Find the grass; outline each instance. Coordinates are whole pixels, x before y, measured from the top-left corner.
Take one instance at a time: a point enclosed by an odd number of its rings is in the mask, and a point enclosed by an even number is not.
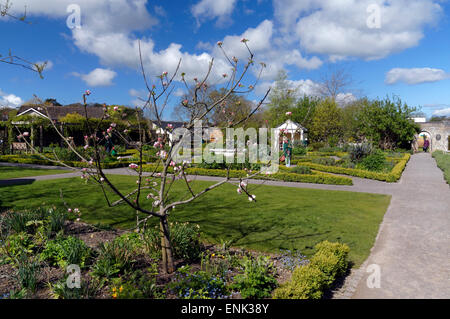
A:
[[[435,159],[438,166],[443,172],[444,173],[444,177],[449,185],[450,183],[450,155],[449,153],[445,153],[442,151],[437,151],[432,154]]]
[[[0,180],[16,178],[47,175],[61,174],[71,172],[67,170],[51,169],[36,169],[21,167],[16,167],[0,166]]]
[[[324,240],[344,242],[351,247],[350,259],[357,267],[367,258],[375,240],[379,226],[390,202],[390,196],[373,194],[266,186],[262,185],[249,185],[250,193],[256,195],[256,203],[249,202],[246,197],[237,194],[235,186],[229,184],[212,191],[189,205],[177,207],[171,214],[171,221],[190,222],[200,224],[203,240],[213,243],[231,240],[232,246],[268,252],[277,252],[281,249],[298,250],[307,255],[311,255],[315,244]],[[45,205],[63,206],[59,193],[62,188],[65,200],[72,208],[80,208],[84,221],[94,224],[99,223],[119,228],[133,227],[135,219],[135,212],[126,206],[108,208],[99,186],[88,184],[78,178],[42,181],[27,185],[0,187],[0,209],[14,208],[21,209]],[[135,178],[126,176],[110,176],[111,180],[123,191],[131,190],[135,183]],[[179,199],[190,196],[182,183],[172,186],[174,196]],[[199,190],[211,184],[210,182],[192,182],[193,190]],[[111,196],[111,200],[116,200],[117,196]],[[143,201],[150,205],[143,195]]]

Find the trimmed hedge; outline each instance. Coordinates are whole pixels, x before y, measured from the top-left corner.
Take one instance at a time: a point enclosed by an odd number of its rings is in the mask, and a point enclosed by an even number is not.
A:
[[[340,185],[354,185],[350,178],[328,174],[321,172],[314,172],[311,174],[297,174],[290,172],[291,171],[280,165],[280,170],[278,173],[269,175],[259,175],[254,179],[271,180],[277,180],[289,182],[295,182],[319,184]],[[13,155],[0,156],[0,162],[4,162],[42,165],[57,166],[57,163],[42,159],[30,158],[23,158],[23,156]],[[223,177],[227,177],[227,171],[220,169],[190,168],[186,168],[186,174],[193,175],[208,176]],[[102,168],[107,169],[127,167],[132,163],[139,164],[135,161],[121,161],[110,163],[102,163]],[[247,177],[248,172],[243,170],[230,170],[230,178],[243,178]],[[143,169],[145,172],[162,172],[163,167],[160,165],[155,171],[156,165],[154,164],[144,164]],[[83,168],[88,167],[87,163],[63,161],[66,164],[72,167]],[[173,174],[173,169],[169,167],[169,172]]]
[[[310,263],[305,266],[297,267],[293,272],[291,280],[275,290],[274,289],[273,296],[274,299],[321,299],[325,290],[330,288],[336,279],[344,274],[348,267],[348,254],[350,250],[348,246],[343,244],[325,241],[316,245],[316,254],[311,258]]]
[[[40,158],[34,158],[30,156],[26,157],[22,155],[0,155],[0,162],[16,163],[23,164],[34,164],[39,165],[58,166],[58,163],[47,160]],[[107,169],[125,167],[129,167],[129,164],[134,163],[138,164],[138,161],[127,161],[121,160],[121,161],[106,163],[102,163],[102,168]],[[78,161],[61,161],[65,164],[74,167],[81,168],[88,167],[89,164]]]
[[[279,180],[289,182],[316,183],[314,184],[346,185],[353,185],[352,179],[345,177],[332,175],[319,172],[315,172],[312,174],[297,174],[289,172],[282,172],[286,170],[280,166],[281,170],[277,173],[269,175],[259,175],[254,179],[269,180]],[[189,175],[209,176],[222,177],[227,177],[227,171],[218,169],[188,168],[184,171]],[[248,173],[246,170],[230,170],[229,175],[232,178],[246,178]],[[163,167],[161,166],[157,167],[151,164],[143,165],[144,172],[162,172]],[[173,169],[169,168],[169,173],[173,173]]]
[[[302,165],[310,167],[312,169],[323,172],[327,172],[331,173],[348,175],[358,177],[383,181],[390,182],[395,182],[399,180],[411,156],[410,154],[405,154],[398,162],[394,167],[390,173],[381,173],[373,172],[365,170],[357,169],[346,168],[334,166],[329,166],[311,163],[310,162],[302,163]]]

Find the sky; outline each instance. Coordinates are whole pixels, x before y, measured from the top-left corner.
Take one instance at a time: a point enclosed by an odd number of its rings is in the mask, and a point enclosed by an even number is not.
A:
[[[13,0],[9,12],[20,17],[26,8],[27,16],[24,22],[0,16],[0,53],[4,56],[10,52],[32,62],[48,61],[43,80],[34,72],[15,66],[0,63],[0,105],[18,107],[35,95],[43,99],[54,98],[63,104],[80,102],[84,91],[88,89],[92,92],[90,102],[136,106],[147,96],[140,69],[138,45],[140,41],[144,67],[150,83],[159,84],[157,76],[165,72],[174,73],[180,60],[181,64],[172,98],[164,115],[165,120],[175,119],[173,108],[185,91],[180,82],[180,73],[184,72],[188,84],[192,84],[194,78],[200,79],[206,74],[210,62],[214,57],[214,63],[209,80],[211,85],[224,85],[224,74],[230,74],[230,65],[216,43],[223,42],[222,47],[229,57],[236,57],[242,66],[248,58],[248,52],[241,40],[248,39],[247,44],[255,55],[254,62],[263,62],[267,65],[249,99],[258,101],[273,84],[280,70],[286,70],[290,84],[301,94],[314,94],[323,76],[330,70],[343,68],[352,76],[352,85],[342,95],[350,99],[365,96],[371,99],[398,96],[410,106],[417,107],[429,117],[436,115],[450,115],[450,4],[445,0],[185,0]],[[246,85],[254,84],[261,64],[256,63],[242,82]],[[4,8],[5,0],[0,0]]]

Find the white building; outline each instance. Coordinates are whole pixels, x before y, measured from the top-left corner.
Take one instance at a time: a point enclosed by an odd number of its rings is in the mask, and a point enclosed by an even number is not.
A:
[[[287,121],[275,129],[275,133],[279,138],[281,130],[284,130],[287,136],[293,143],[296,142],[303,142],[307,141],[307,131],[304,127],[297,123],[292,121],[293,120],[287,120]]]

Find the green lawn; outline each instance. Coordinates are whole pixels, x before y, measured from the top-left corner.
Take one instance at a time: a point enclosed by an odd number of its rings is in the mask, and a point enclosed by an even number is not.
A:
[[[51,169],[35,169],[22,167],[18,167],[0,166],[0,180],[16,178],[36,176],[47,175],[61,174],[71,172],[67,170]]]
[[[358,266],[366,259],[375,240],[379,226],[390,202],[390,196],[372,194],[265,186],[250,186],[250,192],[256,195],[256,203],[249,202],[246,197],[237,195],[236,186],[226,185],[207,194],[190,205],[177,207],[171,214],[171,221],[187,221],[200,224],[204,241],[218,243],[222,240],[232,240],[232,246],[276,253],[280,249],[298,249],[306,255],[311,255],[315,244],[323,240],[338,241],[348,244],[351,248],[350,259]],[[59,189],[63,190],[65,201],[73,208],[79,208],[83,214],[82,220],[92,223],[101,223],[121,228],[133,226],[135,218],[135,212],[124,205],[109,209],[98,186],[87,184],[79,178],[72,179],[41,181],[28,185],[0,187],[0,207],[20,209],[48,204],[62,206]],[[123,190],[130,190],[129,185],[133,186],[135,178],[123,176],[112,176],[111,179]],[[188,194],[182,184],[177,184],[172,188],[176,198],[186,198]],[[207,182],[192,182],[192,188],[199,189],[211,184]],[[113,195],[112,200],[118,199]]]
[[[435,159],[439,168],[444,172],[444,177],[449,185],[450,183],[450,155],[449,153],[445,153],[441,151],[437,151],[432,154]]]

